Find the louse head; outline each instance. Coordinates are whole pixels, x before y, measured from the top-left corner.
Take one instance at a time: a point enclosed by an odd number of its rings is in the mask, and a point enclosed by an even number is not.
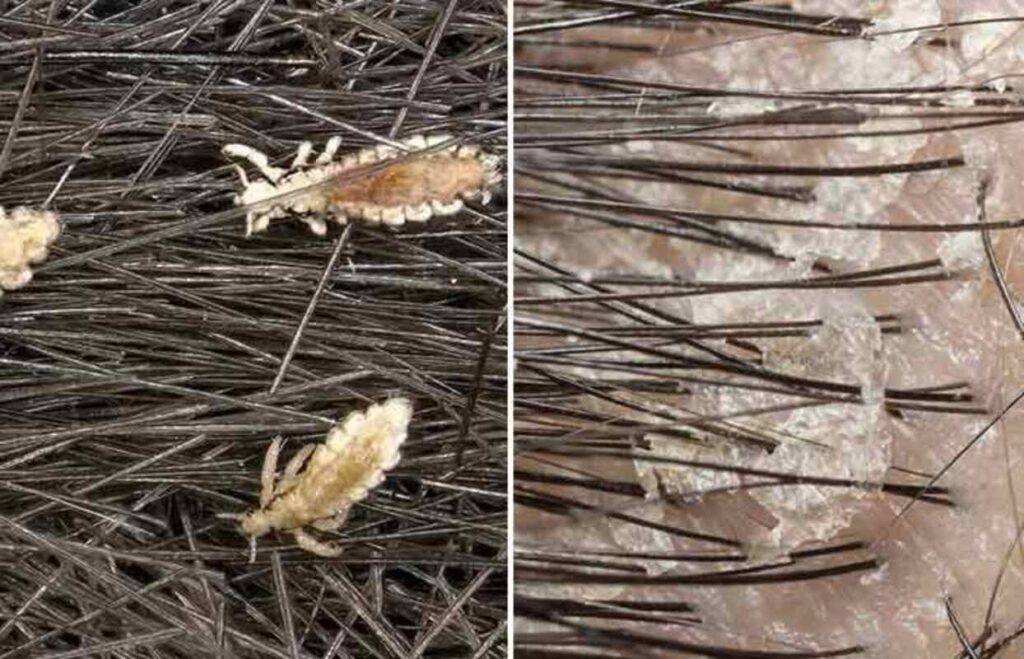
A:
[[[271,528],[269,518],[264,510],[253,510],[241,516],[240,523],[242,529],[244,533],[252,538],[259,537],[269,532]]]

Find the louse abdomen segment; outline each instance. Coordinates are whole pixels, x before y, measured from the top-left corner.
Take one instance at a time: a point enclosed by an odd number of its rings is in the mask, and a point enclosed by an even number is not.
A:
[[[426,203],[437,202],[447,204],[466,195],[479,193],[488,186],[486,166],[477,158],[464,158],[443,154],[431,157],[414,157],[401,161],[354,181],[339,183],[330,190],[331,201],[341,207],[370,204],[382,207],[416,206]]]
[[[491,199],[489,189],[501,180],[498,157],[482,152],[474,146],[452,146],[442,151],[420,154],[416,152],[445,143],[449,138],[443,135],[417,136],[404,141],[410,153],[402,154],[387,146],[362,151],[355,158],[342,160],[342,171],[335,185],[327,191],[330,206],[337,221],[343,223],[349,219],[360,219],[373,223],[400,225],[407,221],[422,222],[432,217],[453,215],[462,209],[464,200],[478,199],[485,204]],[[369,171],[358,174],[350,169],[353,159],[361,169],[370,163]]]

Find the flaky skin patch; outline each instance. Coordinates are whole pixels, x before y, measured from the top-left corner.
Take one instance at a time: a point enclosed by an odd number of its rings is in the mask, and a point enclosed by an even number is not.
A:
[[[30,265],[41,262],[47,257],[49,246],[56,240],[60,233],[60,226],[56,214],[50,211],[21,207],[14,208],[8,213],[0,206],[0,289],[7,291],[18,289],[27,284],[32,278]]]
[[[291,531],[304,549],[325,556],[340,555],[340,549],[315,539],[303,529],[309,524],[320,530],[334,530],[344,523],[350,507],[383,481],[385,472],[395,466],[400,459],[400,448],[405,440],[413,408],[407,399],[397,398],[369,407],[365,412],[354,412],[330,431],[324,444],[305,446],[288,465],[281,479],[274,485],[273,476],[280,443],[277,439],[268,450],[260,508],[241,515],[241,526],[244,533],[254,539],[272,530]]]
[[[403,150],[386,146],[365,149],[336,159],[340,138],[332,138],[312,163],[313,147],[311,142],[302,142],[289,169],[271,166],[266,155],[246,145],[228,144],[222,150],[227,156],[246,160],[258,169],[264,179],[250,181],[244,169],[235,167],[245,189],[235,197],[235,204],[247,207],[247,235],[265,230],[271,220],[293,215],[304,221],[317,236],[326,234],[328,220],[343,224],[353,219],[392,225],[426,221],[432,217],[453,215],[462,209],[464,200],[490,201],[490,188],[501,181],[498,158],[470,145],[453,146],[420,154],[416,153],[451,141],[448,135],[413,136],[401,142]]]

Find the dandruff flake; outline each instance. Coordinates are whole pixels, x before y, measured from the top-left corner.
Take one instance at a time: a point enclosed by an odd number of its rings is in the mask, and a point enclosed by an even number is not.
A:
[[[30,265],[41,262],[47,257],[49,246],[56,240],[60,233],[60,226],[56,214],[50,211],[17,206],[7,213],[0,206],[0,290],[9,291],[20,288],[31,281],[32,275]]]
[[[317,539],[304,528],[310,526],[320,531],[334,531],[344,524],[351,507],[384,480],[385,473],[400,461],[400,448],[405,440],[412,413],[411,403],[401,397],[370,406],[365,412],[354,412],[330,430],[324,443],[305,445],[288,463],[280,479],[275,478],[281,438],[274,439],[266,455],[262,475],[261,507],[239,516],[242,531],[255,543],[255,539],[273,530],[292,532],[300,548],[322,556],[333,557],[342,553],[337,546]]]
[[[262,179],[250,180],[244,169],[235,166],[244,188],[235,198],[235,203],[249,208],[246,217],[246,235],[264,231],[272,220],[294,214],[317,235],[326,235],[327,219],[345,225],[350,219],[392,225],[426,221],[432,217],[454,215],[462,209],[464,201],[477,199],[486,204],[490,198],[490,189],[501,180],[498,158],[471,145],[453,146],[439,150],[418,153],[451,140],[449,135],[413,136],[402,142],[405,152],[388,146],[369,147],[354,154],[336,158],[342,140],[331,137],[322,153],[311,162],[314,147],[308,141],[301,144],[289,168],[273,167],[264,153],[243,144],[228,144],[222,150],[226,156],[247,161],[259,171]],[[364,176],[357,175],[360,169],[367,170]],[[282,195],[288,195],[277,201],[268,201]]]

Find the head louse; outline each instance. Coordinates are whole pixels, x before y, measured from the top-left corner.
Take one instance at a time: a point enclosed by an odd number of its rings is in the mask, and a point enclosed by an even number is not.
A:
[[[491,188],[501,181],[498,158],[470,145],[443,145],[452,139],[446,135],[413,136],[402,142],[403,150],[388,146],[372,147],[335,160],[341,140],[334,137],[311,165],[312,143],[303,142],[288,170],[270,166],[266,155],[244,145],[233,144],[223,147],[226,155],[247,160],[258,169],[266,180],[249,181],[243,170],[237,170],[245,188],[236,198],[236,204],[255,207],[247,213],[247,235],[265,230],[271,220],[294,213],[318,235],[326,234],[326,219],[343,225],[352,219],[398,226],[408,222],[424,222],[432,217],[453,215],[462,209],[464,200],[489,201]]]

